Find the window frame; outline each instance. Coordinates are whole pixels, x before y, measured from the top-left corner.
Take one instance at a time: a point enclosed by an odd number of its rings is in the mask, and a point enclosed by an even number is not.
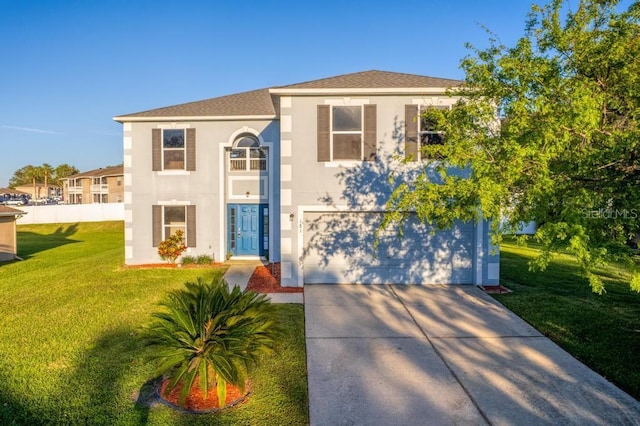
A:
[[[185,171],[187,166],[187,135],[186,128],[174,128],[166,129],[162,128],[160,133],[161,153],[161,165],[163,171]],[[182,132],[183,146],[180,148],[169,148],[165,147],[165,132],[171,132],[180,131]],[[182,168],[170,168],[166,166],[165,159],[165,154],[167,151],[174,152],[182,152]]]
[[[162,205],[162,217],[161,221],[162,231],[162,239],[165,240],[169,238],[172,234],[171,232],[167,235],[167,229],[172,230],[170,229],[183,230],[183,236],[185,243],[187,240],[187,223],[188,219],[187,212],[187,205]],[[180,222],[176,225],[166,223],[166,212],[167,208],[182,208],[184,216],[184,222]]]
[[[329,124],[329,133],[330,155],[330,162],[359,162],[364,160],[364,122],[365,118],[364,113],[364,105],[330,105]],[[339,130],[334,130],[334,112],[336,108],[359,108],[360,112],[360,131],[350,130],[343,131]],[[334,135],[359,135],[360,143],[360,153],[359,158],[335,158],[335,150]]]
[[[268,164],[268,148],[260,144],[260,140],[253,134],[240,134],[235,140],[232,146],[228,151],[227,160],[227,171],[231,173],[248,172],[267,172],[269,167]],[[255,146],[239,147],[238,144],[245,138],[253,139],[256,144]],[[244,151],[244,157],[232,158],[233,151],[237,152]],[[252,151],[258,151],[264,154],[263,156],[257,157],[252,156]],[[237,167],[241,162],[244,163],[244,167]],[[254,167],[254,164],[258,164],[258,167]],[[253,162],[252,160],[258,160],[257,162]]]
[[[432,130],[422,130],[423,120],[423,112],[426,110],[431,108],[439,110],[451,110],[452,106],[450,105],[442,105],[420,104],[418,107],[417,125],[418,149],[417,151],[418,161],[434,160],[434,158],[424,156],[423,150],[425,146],[444,145],[445,135],[444,131]],[[427,136],[429,135],[437,135],[441,137],[442,142],[435,144],[423,144],[423,136]]]

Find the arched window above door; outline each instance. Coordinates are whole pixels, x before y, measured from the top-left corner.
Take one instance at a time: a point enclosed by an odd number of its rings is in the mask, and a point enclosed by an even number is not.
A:
[[[229,171],[267,171],[267,149],[260,146],[259,140],[253,135],[249,134],[240,134],[235,140],[229,155]]]

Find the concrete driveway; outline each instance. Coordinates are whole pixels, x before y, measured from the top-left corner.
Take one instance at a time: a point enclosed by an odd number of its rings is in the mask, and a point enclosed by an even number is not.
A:
[[[305,285],[305,317],[311,425],[414,425],[479,424],[512,425],[565,424],[640,425],[640,403],[585,366],[479,289],[473,286]]]

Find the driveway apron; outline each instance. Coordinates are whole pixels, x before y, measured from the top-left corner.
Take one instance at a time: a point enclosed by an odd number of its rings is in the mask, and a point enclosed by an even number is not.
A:
[[[310,421],[312,425],[410,425],[483,424],[506,425],[542,424],[640,424],[640,403],[585,366],[482,291],[471,286],[334,285],[305,285],[305,307],[307,362],[309,385]]]

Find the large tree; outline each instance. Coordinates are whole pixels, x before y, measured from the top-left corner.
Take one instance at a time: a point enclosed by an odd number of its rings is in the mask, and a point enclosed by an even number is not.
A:
[[[57,185],[62,185],[62,179],[66,178],[72,175],[80,173],[80,170],[75,167],[65,163],[57,166],[54,171],[54,177],[53,182]]]
[[[464,86],[451,93],[465,98],[450,111],[428,110],[429,119],[437,121],[445,135],[445,144],[425,147],[427,156],[444,159],[437,168],[445,178],[436,183],[426,171],[409,184],[398,186],[388,202],[389,213],[384,224],[402,220],[407,211],[415,210],[423,221],[447,228],[454,219],[474,220],[482,217],[492,220],[495,242],[499,242],[501,233],[512,231],[520,222],[537,221],[538,229],[535,237],[543,246],[542,255],[532,263],[532,267],[545,268],[553,251],[562,248],[574,254],[582,265],[594,292],[603,293],[603,284],[592,271],[599,261],[612,256],[630,257],[630,247],[640,233],[640,21],[640,2],[635,1],[624,11],[615,0],[582,0],[577,3],[554,0],[546,6],[532,8],[524,35],[511,47],[504,46],[492,35],[488,49],[470,47],[471,53],[461,63],[466,75]],[[640,292],[640,275],[631,281],[632,288]],[[468,170],[467,174],[448,173],[451,167]],[[503,217],[508,218],[504,229],[497,227]]]
[[[30,184],[43,183],[47,186],[48,184],[61,185],[61,180],[71,175],[79,173],[79,170],[75,167],[65,163],[54,168],[46,162],[40,166],[27,165],[15,171],[9,182],[9,187],[14,188],[18,186]]]

